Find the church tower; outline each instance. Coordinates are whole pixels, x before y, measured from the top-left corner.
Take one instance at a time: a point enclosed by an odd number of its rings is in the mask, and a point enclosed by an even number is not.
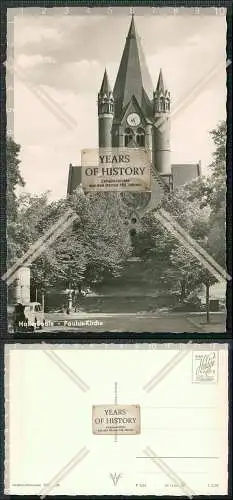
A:
[[[169,145],[170,127],[169,122],[170,100],[170,94],[164,87],[162,72],[160,73],[156,91],[154,92],[153,84],[147,67],[140,41],[135,28],[134,15],[132,17],[114,87],[112,94],[106,70],[98,97],[99,137],[99,147],[128,147],[147,148],[150,152],[151,162],[160,174],[170,174],[170,163]],[[158,125],[164,117],[166,117],[166,123],[162,122],[162,126]]]
[[[153,167],[152,174],[151,199],[158,199],[163,191],[192,181],[200,176],[200,164],[183,164],[171,165],[170,160],[170,93],[165,85],[162,70],[160,70],[156,87],[153,84],[146,63],[140,41],[135,28],[134,16],[132,16],[121,59],[113,91],[111,89],[106,69],[98,96],[98,114],[99,148],[124,147],[130,147],[145,148],[149,151],[151,163]],[[71,194],[81,182],[81,167],[70,165],[67,193]]]
[[[114,101],[113,94],[111,90],[107,73],[106,68],[104,74],[102,84],[100,90],[98,94],[98,112],[99,134],[99,147],[112,147],[112,128],[114,109]]]

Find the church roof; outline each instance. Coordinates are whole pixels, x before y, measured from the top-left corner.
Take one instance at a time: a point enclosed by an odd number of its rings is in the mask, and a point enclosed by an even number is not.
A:
[[[109,82],[108,75],[106,69],[105,70],[101,86],[100,91],[99,93],[103,95],[112,92],[111,89]]]
[[[141,108],[145,108],[151,100],[153,92],[153,87],[150,75],[146,63],[139,39],[135,27],[134,17],[132,15],[132,18],[125,44],[113,92],[116,108],[116,113],[118,116],[121,114],[122,110],[128,103],[134,94]]]

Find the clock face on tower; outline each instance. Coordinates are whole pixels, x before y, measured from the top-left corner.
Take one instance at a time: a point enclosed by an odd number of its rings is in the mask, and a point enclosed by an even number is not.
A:
[[[128,115],[127,120],[128,125],[133,126],[137,126],[139,125],[141,121],[140,116],[136,113],[132,113]]]

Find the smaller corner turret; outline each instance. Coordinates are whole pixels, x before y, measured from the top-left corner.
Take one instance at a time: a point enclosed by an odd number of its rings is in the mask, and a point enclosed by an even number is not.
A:
[[[105,70],[101,87],[99,92],[98,95],[98,115],[107,114],[114,114],[114,100],[112,91],[110,86],[108,77],[106,69]]]
[[[164,82],[162,71],[160,68],[160,71],[156,89],[153,94],[154,116],[158,113],[169,113],[170,111],[170,93],[166,88]]]
[[[110,86],[108,77],[106,69],[105,70],[104,75],[102,83],[100,90],[98,94],[98,111],[99,133],[99,148],[107,148],[112,146],[112,127],[114,112],[114,100],[112,91]]]
[[[153,93],[153,114],[154,122],[153,145],[153,163],[158,172],[162,175],[171,176],[170,149],[170,93],[167,89],[165,85],[161,68],[160,71],[156,89]],[[169,176],[168,180],[171,178]]]

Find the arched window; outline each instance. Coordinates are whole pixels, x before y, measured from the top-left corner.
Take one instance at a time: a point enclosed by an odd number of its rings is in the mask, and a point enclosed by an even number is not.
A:
[[[159,99],[156,104],[157,112],[161,112],[161,102]]]
[[[125,137],[124,139],[125,145],[126,148],[130,142],[133,138],[133,132],[130,128],[126,128],[128,129],[125,129]]]
[[[166,99],[165,102],[165,111],[170,111],[170,104],[169,99]]]
[[[166,101],[164,97],[161,97],[161,111],[164,112],[166,110],[165,105]]]
[[[145,133],[143,129],[141,128],[139,128],[137,129],[136,142],[139,147],[144,147],[145,145]]]

